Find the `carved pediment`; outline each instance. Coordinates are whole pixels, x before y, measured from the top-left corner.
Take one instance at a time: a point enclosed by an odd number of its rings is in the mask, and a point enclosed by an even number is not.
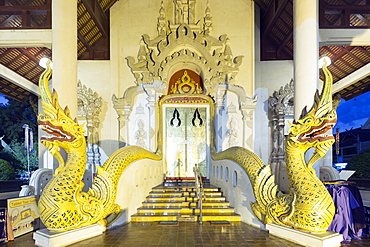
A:
[[[214,91],[214,87],[219,83],[224,82],[232,83],[237,74],[242,61],[242,56],[233,57],[228,36],[224,35],[217,38],[210,36],[210,33],[212,25],[209,6],[207,6],[203,24],[192,24],[188,19],[176,17],[175,25],[170,25],[166,28],[164,27],[165,17],[162,4],[157,26],[158,32],[158,36],[151,40],[148,35],[143,34],[137,58],[131,57],[126,58],[129,66],[135,78],[135,83],[138,85],[145,83],[149,83],[155,80],[161,81],[167,84],[172,74],[179,69],[192,69],[202,76],[207,93]],[[176,9],[176,4],[181,2],[175,2],[174,6]],[[189,7],[194,8],[194,3]],[[186,19],[188,21],[179,22]],[[193,12],[193,9],[188,10]]]

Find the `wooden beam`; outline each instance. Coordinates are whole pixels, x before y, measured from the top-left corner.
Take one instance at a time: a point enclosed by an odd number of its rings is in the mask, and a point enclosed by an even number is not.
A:
[[[364,53],[369,57],[370,57],[370,52],[365,49],[364,47],[360,46],[358,47],[362,50],[360,51]]]
[[[0,59],[8,55],[12,50],[11,48],[6,48],[7,50],[3,53],[1,54],[0,52]]]
[[[109,22],[107,17],[106,16],[97,0],[82,0],[82,2],[85,6],[87,10],[102,34],[105,38],[109,37]]]
[[[266,3],[265,5],[265,2],[261,0],[254,0],[255,4],[257,4],[260,8],[262,11],[263,12],[265,12],[268,7]],[[271,1],[270,4],[271,6]]]
[[[348,10],[352,12],[354,12],[354,11],[358,13],[365,12],[365,13],[369,11],[370,11],[370,5],[336,5],[330,5],[326,4],[325,7],[325,9],[330,10]]]
[[[345,50],[346,54],[347,54],[359,63],[363,65],[361,66],[365,65],[365,62],[361,60],[356,56],[352,53],[346,49],[342,48],[343,49]]]
[[[37,64],[39,64],[39,60],[25,48],[14,48],[16,49],[20,52],[22,53],[29,58],[29,59]]]
[[[277,54],[278,53],[286,46],[289,41],[293,40],[293,30],[291,30],[291,31],[285,38],[282,42],[277,50]]]
[[[17,12],[28,11],[39,11],[41,10],[46,11],[48,10],[48,6],[44,5],[28,6],[12,5],[14,6],[0,6],[0,14],[2,15],[5,13]]]
[[[367,25],[369,27],[370,27],[370,23],[363,15],[359,14],[354,14],[354,15]]]
[[[269,33],[276,24],[277,19],[279,18],[282,12],[289,1],[290,0],[281,0],[277,1],[273,1],[273,4],[270,4],[269,8],[266,13],[263,17],[264,22],[262,24],[262,39],[266,38]],[[275,6],[275,4],[278,4],[278,6]]]
[[[1,87],[9,90],[10,91],[15,92],[13,91],[17,91],[17,93],[22,94],[24,96],[28,95],[27,96],[29,95],[27,94],[26,94],[21,91],[16,90],[17,88],[21,88],[20,87],[16,85],[16,87],[14,88],[10,86],[9,85],[13,85],[15,84],[11,82],[0,76],[0,81],[1,79],[6,81],[10,84],[8,85],[4,84],[5,83],[1,83]],[[28,90],[22,88],[23,91],[28,93],[31,94],[31,93],[27,91]]]
[[[81,41],[85,47],[86,47],[89,52],[93,51],[93,49],[81,34],[78,32],[78,37],[79,41]]]
[[[338,53],[340,54],[335,55],[331,58],[332,62],[333,63],[329,66],[333,66],[334,67],[342,73],[346,75],[348,75],[348,73],[341,69],[335,62],[341,60],[339,61],[343,61],[344,60],[340,59],[344,54],[343,50],[342,52]],[[328,53],[332,54],[336,54],[329,48],[331,47],[326,46],[321,48],[325,49]],[[350,67],[354,70],[356,68]],[[337,76],[338,78],[340,77],[338,76]]]

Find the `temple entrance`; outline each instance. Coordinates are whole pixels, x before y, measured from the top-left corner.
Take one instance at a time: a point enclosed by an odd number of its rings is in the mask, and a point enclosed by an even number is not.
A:
[[[213,111],[213,99],[203,94],[203,89],[200,77],[194,71],[182,70],[174,74],[171,81],[168,94],[160,99],[160,111],[161,133],[164,163],[167,177],[194,177],[193,167],[198,164],[202,177],[209,177],[210,150],[211,144],[211,131]]]
[[[166,107],[165,127],[166,139],[166,157],[168,173],[168,177],[194,177],[193,167],[197,163],[203,177],[207,177],[207,145],[208,141],[207,116],[207,107],[195,107],[191,105],[183,105],[179,107]]]

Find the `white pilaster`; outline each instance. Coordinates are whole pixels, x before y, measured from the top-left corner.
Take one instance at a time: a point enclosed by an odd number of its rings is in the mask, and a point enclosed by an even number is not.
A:
[[[63,108],[67,105],[70,110],[72,118],[77,117],[77,1],[52,1],[52,42],[53,78],[52,77],[53,87],[58,93],[59,97],[59,101],[62,108]]]
[[[293,3],[293,21],[294,43],[294,81],[295,85],[294,98],[294,118],[298,120],[303,108],[307,106],[307,112],[311,109],[314,101],[314,97],[316,90],[319,86],[319,70],[318,66],[319,54],[319,39],[318,16],[318,0],[307,0],[303,1],[295,0]],[[319,169],[324,163],[331,165],[330,157],[327,159],[323,159],[313,165],[317,176],[319,176]],[[313,150],[309,150],[306,154],[306,161],[312,156]]]
[[[318,86],[318,72],[319,46],[318,37],[319,39],[318,30],[318,0],[308,0],[302,1],[298,0],[294,0],[293,7],[293,21],[294,43],[294,80],[295,84],[294,105],[295,106],[294,115],[295,119],[298,119],[303,108],[307,105],[308,110],[312,105],[315,92]]]

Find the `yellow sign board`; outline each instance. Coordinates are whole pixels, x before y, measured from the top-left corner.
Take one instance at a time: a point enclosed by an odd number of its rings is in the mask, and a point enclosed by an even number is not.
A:
[[[8,210],[11,222],[12,229],[15,237],[16,237],[29,232],[35,230],[39,228],[39,214],[37,204],[37,200],[35,196],[28,196],[24,197],[8,199]]]

